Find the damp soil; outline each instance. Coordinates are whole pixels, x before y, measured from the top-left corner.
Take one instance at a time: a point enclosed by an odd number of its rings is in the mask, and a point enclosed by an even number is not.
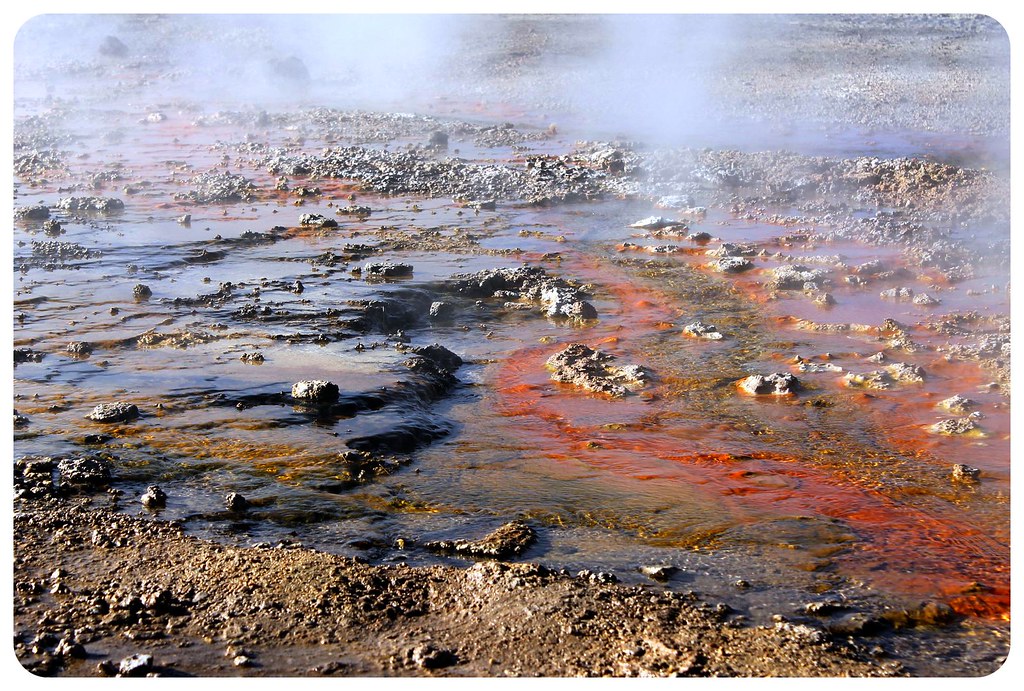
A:
[[[75,56],[16,61],[13,277],[15,652],[36,675],[401,675],[982,676],[999,668],[1009,645],[1010,273],[1005,34],[979,17],[738,17],[730,37],[746,46],[713,81],[721,118],[748,126],[689,132],[680,143],[655,130],[618,137],[601,115],[526,85],[593,76],[543,55],[598,56],[606,36],[588,16],[479,18],[495,40],[467,31],[448,73],[450,95],[395,104],[340,102],[325,64],[251,58],[244,68],[275,87],[259,105],[192,93],[176,42],[207,40],[218,19],[113,17],[100,27],[110,39]],[[39,44],[63,30],[56,19],[22,31]],[[765,61],[767,21],[790,48]],[[256,29],[232,35],[242,53],[267,36]],[[881,69],[883,53],[907,69]],[[943,79],[919,79],[924,63]]]

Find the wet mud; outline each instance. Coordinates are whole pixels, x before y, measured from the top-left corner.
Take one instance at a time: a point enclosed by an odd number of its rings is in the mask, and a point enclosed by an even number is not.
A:
[[[612,135],[552,101],[518,106],[516,85],[544,70],[505,42],[534,49],[578,40],[572,18],[517,18],[493,45],[464,45],[495,59],[476,63],[506,103],[474,100],[471,87],[445,102],[414,101],[423,113],[323,106],[302,60],[268,62],[280,100],[254,105],[190,98],[159,54],[125,56],[130,37],[200,28],[175,18],[118,18],[119,37],[87,57],[125,76],[118,89],[160,99],[108,103],[86,89],[109,82],[70,64],[19,66],[15,103],[13,283],[15,559],[15,650],[24,667],[43,675],[735,675],[980,676],[998,669],[1009,650],[1010,366],[1009,171],[992,141],[1004,136],[998,98],[971,105],[980,128],[966,134],[958,114],[939,135],[903,112],[932,112],[931,92],[911,91],[911,109],[874,111],[874,135],[837,121],[817,144],[777,133],[780,143],[636,140]],[[931,18],[949,73],[973,75],[999,95],[998,35],[969,17]],[[813,56],[878,19],[806,18],[790,59],[814,79]],[[748,95],[761,118],[787,112],[779,92]],[[960,64],[944,53],[952,43],[978,60]],[[923,28],[901,17],[891,29],[915,36]],[[478,616],[492,627],[478,638],[465,621]]]

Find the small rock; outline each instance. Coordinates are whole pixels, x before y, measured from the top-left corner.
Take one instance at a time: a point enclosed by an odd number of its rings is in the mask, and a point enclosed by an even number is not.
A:
[[[92,343],[84,342],[70,342],[66,347],[66,351],[70,354],[79,357],[87,357],[92,353],[93,349]]]
[[[191,214],[184,214],[176,219],[177,223],[184,226],[190,226],[192,218]]]
[[[639,568],[640,572],[653,580],[663,582],[669,580],[670,577],[678,571],[677,567],[670,565],[646,565]]]
[[[899,301],[905,301],[912,300],[914,296],[914,291],[908,287],[895,287],[881,292],[879,296],[883,299],[889,299]]]
[[[232,492],[225,496],[225,503],[228,510],[235,512],[245,511],[250,506],[250,502],[242,495],[234,492]]]
[[[963,464],[953,464],[951,475],[954,481],[967,482],[977,482],[980,477],[980,469]]]
[[[704,323],[698,320],[683,327],[683,333],[688,336],[713,340],[719,340],[723,338],[723,334],[719,332],[716,326]]]
[[[433,148],[442,149],[447,149],[449,144],[449,137],[446,132],[439,130],[435,130],[429,133],[428,145]]]
[[[64,458],[59,461],[57,466],[61,482],[74,485],[92,485],[96,486],[106,484],[110,479],[110,462],[101,459],[87,458]]]
[[[750,375],[739,382],[739,387],[745,392],[756,395],[767,394],[779,396],[794,394],[800,386],[798,379],[790,373],[774,373],[769,375]]]
[[[340,393],[339,387],[334,383],[324,380],[305,380],[294,383],[291,392],[292,397],[299,400],[320,403],[327,403],[336,401]]]
[[[913,304],[921,306],[932,306],[940,304],[940,300],[922,292],[921,294],[915,295],[912,300]]]
[[[425,669],[437,669],[447,667],[458,663],[458,658],[452,651],[443,649],[438,649],[430,645],[422,645],[411,650],[409,655],[412,661],[418,666]]]
[[[307,214],[302,214],[299,219],[299,224],[303,226],[328,227],[338,227],[338,221],[320,214],[309,213]]]
[[[140,301],[149,299],[152,295],[152,290],[147,286],[143,284],[136,284],[133,288],[133,296],[136,300]]]
[[[97,405],[87,417],[92,420],[105,423],[122,422],[134,419],[139,416],[139,408],[134,404],[122,402]]]
[[[146,493],[141,498],[141,503],[147,508],[153,509],[166,507],[167,496],[165,492],[155,485],[147,487]]]
[[[378,277],[404,277],[413,275],[413,266],[405,263],[396,263],[388,261],[380,262],[367,262],[362,268],[363,274]]]
[[[124,677],[139,677],[144,676],[152,670],[153,662],[153,658],[151,655],[138,653],[120,660],[118,668],[118,675]]]
[[[454,305],[451,303],[443,301],[434,301],[429,308],[429,319],[440,320],[450,319],[454,313]]]
[[[482,556],[498,558],[505,558],[521,554],[536,538],[536,533],[530,526],[521,521],[513,521],[503,525],[480,540],[476,541],[460,540],[433,541],[425,543],[424,547],[433,551],[448,552],[470,556]]]
[[[933,432],[946,435],[955,435],[964,434],[976,429],[976,425],[971,417],[964,417],[962,418],[948,418],[932,425],[928,428]]]
[[[962,414],[968,412],[978,404],[973,400],[957,394],[940,402],[937,406],[953,413]]]
[[[724,257],[708,264],[710,270],[722,273],[738,273],[746,271],[753,268],[752,262],[745,258],[741,257]]]

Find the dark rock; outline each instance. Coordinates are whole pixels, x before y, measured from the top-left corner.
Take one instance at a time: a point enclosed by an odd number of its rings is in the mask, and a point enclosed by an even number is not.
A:
[[[148,486],[146,492],[141,498],[141,503],[148,508],[162,508],[166,507],[167,497],[166,493],[156,485]]]
[[[383,261],[379,262],[368,262],[362,268],[362,274],[377,277],[405,277],[413,275],[413,266],[405,263],[396,263],[388,261]]]
[[[332,403],[338,399],[340,392],[339,387],[334,383],[324,380],[305,380],[294,383],[291,392],[292,397],[298,400],[316,403]]]
[[[152,295],[152,290],[147,286],[143,284],[136,284],[133,288],[133,297],[138,301],[148,300]]]
[[[878,634],[890,627],[886,619],[862,613],[850,613],[827,625],[828,631],[834,635],[857,636]]]
[[[449,137],[447,133],[436,129],[429,134],[428,145],[434,148],[443,149],[447,149],[449,144]]]
[[[432,361],[440,367],[454,373],[463,363],[463,360],[457,355],[440,344],[435,343],[427,346],[420,346],[412,348],[411,351],[422,357]]]
[[[245,497],[238,493],[232,492],[225,496],[225,504],[229,511],[240,512],[245,510],[250,507],[250,502]]]
[[[446,320],[451,318],[454,313],[454,306],[451,302],[435,301],[430,306],[429,313],[429,318],[433,320]]]
[[[46,353],[35,351],[29,348],[16,348],[14,351],[14,363],[37,362],[35,363],[41,362]]]

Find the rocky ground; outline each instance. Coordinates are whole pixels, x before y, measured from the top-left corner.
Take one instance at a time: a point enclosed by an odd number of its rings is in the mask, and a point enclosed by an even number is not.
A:
[[[371,566],[356,560],[285,545],[257,549],[225,547],[185,536],[177,525],[132,517],[77,498],[18,502],[14,515],[15,563],[15,650],[24,667],[37,675],[112,676],[415,676],[891,676],[901,674],[900,665],[821,627],[783,621],[760,628],[727,623],[728,607],[716,608],[690,595],[618,585],[600,574],[561,574],[534,563],[484,560],[467,569],[445,567]]]

